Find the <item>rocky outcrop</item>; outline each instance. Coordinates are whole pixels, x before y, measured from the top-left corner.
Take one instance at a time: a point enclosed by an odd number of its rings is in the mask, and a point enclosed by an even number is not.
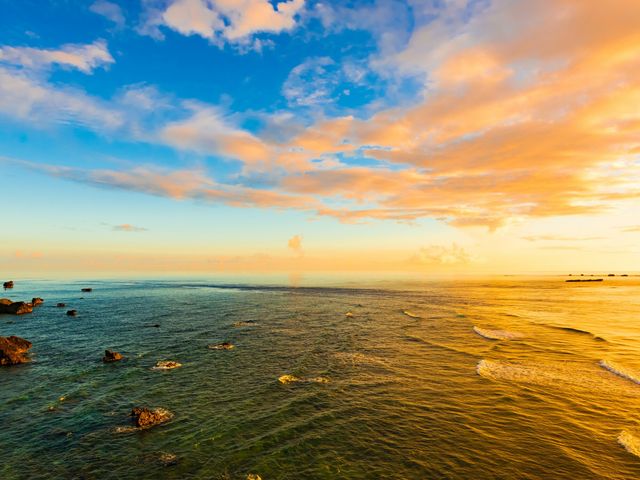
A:
[[[77,316],[77,310],[68,310],[66,313],[67,316]]]
[[[9,337],[0,337],[0,365],[6,366],[24,363],[30,361],[26,355],[27,351],[31,348],[32,343],[26,340],[16,336],[11,336]]]
[[[34,297],[31,302],[32,306],[36,306],[41,304],[45,301],[42,298],[38,297]]]
[[[178,368],[182,366],[183,365],[179,363],[174,361],[164,360],[162,361],[158,361],[154,367],[152,367],[152,369],[157,370],[168,370]]]
[[[103,358],[102,359],[103,362],[108,363],[116,362],[121,360],[124,358],[120,353],[113,351],[109,350],[105,350],[105,354]]]
[[[16,315],[20,315],[32,312],[33,308],[32,304],[25,302],[14,302],[8,299],[0,299],[0,313],[12,314]]]
[[[10,289],[14,287],[14,282],[12,281],[7,281],[3,282],[3,288],[8,289]]]
[[[208,345],[209,350],[210,349],[217,350],[231,350],[235,348],[235,346],[229,342],[223,342],[219,344],[214,344]]]
[[[171,412],[165,409],[161,408],[150,409],[145,407],[134,407],[132,410],[130,415],[136,427],[140,429],[146,429],[165,422],[171,419],[173,415]]]

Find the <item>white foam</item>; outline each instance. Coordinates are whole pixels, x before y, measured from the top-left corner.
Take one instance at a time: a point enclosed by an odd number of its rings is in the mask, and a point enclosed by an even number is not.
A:
[[[522,334],[515,332],[511,332],[503,330],[493,330],[485,329],[475,326],[474,325],[473,329],[475,333],[487,339],[494,340],[510,340],[520,338],[522,337]]]
[[[632,371],[620,365],[607,360],[601,360],[599,363],[601,367],[623,378],[633,382],[640,385],[640,374]]]
[[[478,375],[491,380],[530,384],[553,388],[586,391],[601,394],[615,394],[636,397],[640,396],[640,389],[629,383],[588,365],[564,362],[526,363],[505,362],[496,360],[489,360],[483,359],[477,365],[476,370]]]
[[[617,439],[618,443],[624,447],[628,452],[636,456],[640,457],[640,439],[627,431],[622,431]]]
[[[412,318],[419,318],[421,317],[407,310],[403,310],[403,314]]]

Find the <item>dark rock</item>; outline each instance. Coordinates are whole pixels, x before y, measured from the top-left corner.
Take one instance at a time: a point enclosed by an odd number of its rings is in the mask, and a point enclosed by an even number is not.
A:
[[[69,310],[65,313],[69,316],[77,316],[77,310]]]
[[[151,409],[144,407],[136,407],[132,409],[130,416],[137,427],[142,429],[151,427],[165,422],[169,420],[173,417],[173,414],[167,410],[162,408]]]
[[[59,303],[57,303],[56,306],[61,308],[66,306],[66,304],[61,302]]]
[[[16,336],[11,336],[9,337],[0,337],[0,365],[14,365],[24,363],[29,361],[25,353],[31,348],[32,343],[26,340]]]
[[[27,313],[31,313],[33,308],[32,304],[25,302],[14,302],[8,299],[0,299],[0,313],[4,313],[17,315],[21,315]]]
[[[105,354],[102,360],[103,362],[108,363],[119,361],[123,359],[124,358],[120,353],[113,351],[109,350],[105,350]]]
[[[42,298],[38,297],[34,297],[31,302],[32,306],[36,306],[41,304],[45,301]]]
[[[162,452],[159,456],[158,460],[159,460],[160,464],[166,467],[176,465],[178,462],[178,458],[175,454],[166,452]]]
[[[82,288],[81,291],[84,292],[92,292],[92,288]]]
[[[159,328],[160,326],[160,324],[147,324],[143,326],[146,328]]]
[[[10,289],[14,287],[14,282],[12,281],[7,281],[3,283],[3,288],[8,289]]]

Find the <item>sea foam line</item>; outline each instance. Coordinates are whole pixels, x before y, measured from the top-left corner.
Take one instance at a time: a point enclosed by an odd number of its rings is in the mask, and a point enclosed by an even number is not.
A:
[[[599,361],[600,366],[614,374],[633,382],[640,385],[640,377],[638,374],[610,361],[604,360]]]

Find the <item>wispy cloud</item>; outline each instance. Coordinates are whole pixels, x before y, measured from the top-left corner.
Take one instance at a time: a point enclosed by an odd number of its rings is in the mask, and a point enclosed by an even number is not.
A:
[[[77,69],[85,73],[91,73],[94,69],[114,63],[114,59],[109,52],[105,41],[99,39],[91,44],[66,44],[57,49],[42,49],[27,47],[18,47],[6,46],[0,47],[0,63],[15,65],[28,69],[43,68],[55,65]]]
[[[125,18],[122,9],[118,4],[104,0],[97,0],[90,5],[89,10],[104,17],[115,24],[116,27],[121,28],[125,26]]]
[[[128,232],[140,232],[147,231],[147,229],[146,228],[133,225],[129,224],[122,224],[118,225],[114,225],[111,229],[115,231]]]

